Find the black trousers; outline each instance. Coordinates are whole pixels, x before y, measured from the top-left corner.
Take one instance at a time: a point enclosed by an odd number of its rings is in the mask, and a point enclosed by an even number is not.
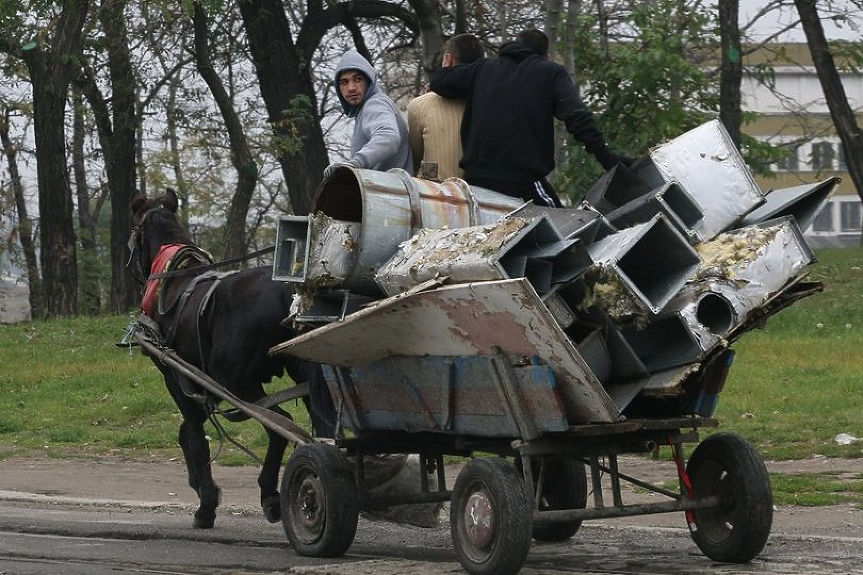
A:
[[[537,205],[551,207],[564,207],[551,184],[544,178],[534,181],[521,181],[501,180],[489,178],[477,178],[466,175],[465,180],[470,184],[489,189],[509,196],[521,198],[526,201],[534,201]]]

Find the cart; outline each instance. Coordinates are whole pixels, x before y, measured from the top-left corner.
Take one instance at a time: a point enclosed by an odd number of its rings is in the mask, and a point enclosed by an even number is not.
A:
[[[502,574],[519,572],[534,540],[554,543],[574,537],[584,520],[684,511],[692,538],[706,556],[718,562],[744,563],[762,551],[771,530],[773,510],[770,482],[763,460],[747,441],[731,433],[714,433],[699,443],[701,428],[717,427],[717,419],[697,412],[712,413],[713,397],[721,390],[734,354],[729,347],[721,349],[684,378],[687,394],[661,408],[649,406],[656,417],[637,415],[600,423],[570,425],[556,377],[562,375],[542,357],[513,354],[493,345],[489,355],[459,355],[387,356],[358,367],[324,366],[325,380],[337,406],[340,424],[334,440],[314,438],[294,422],[270,411],[267,407],[305,395],[308,386],[294,387],[254,405],[243,401],[142,331],[135,336],[142,348],[232,406],[237,414],[252,418],[297,444],[283,472],[281,491],[282,523],[289,541],[298,554],[317,557],[337,557],[345,553],[355,538],[360,513],[403,505],[449,502],[451,538],[461,565],[469,573]],[[383,496],[371,494],[364,479],[367,458],[385,454],[418,454],[421,474],[413,491]],[[619,464],[619,455],[654,453],[668,445],[679,489],[674,490],[628,475]],[[276,353],[290,349],[301,357],[331,343],[314,332],[287,342]],[[800,283],[764,308],[771,314],[821,286]],[[662,502],[627,503],[624,485],[630,484],[664,497]],[[445,469],[447,456],[469,458],[450,486]],[[328,328],[340,338],[351,325],[369,323],[350,319]],[[386,300],[358,316],[388,315]],[[527,289],[527,281],[499,282],[503,287]],[[687,460],[683,449],[686,444],[697,444]],[[416,297],[439,292],[439,288],[411,294]],[[552,341],[555,335],[540,330],[540,337]],[[591,403],[589,394],[580,389],[586,405]]]
[[[714,411],[734,357],[732,342],[781,309],[822,289],[821,284],[805,281],[804,268],[816,260],[802,234],[839,180],[762,194],[720,122],[711,122],[651,151],[650,159],[612,169],[588,192],[583,206],[571,209],[540,208],[452,179],[442,182],[421,181],[400,170],[381,172],[341,166],[323,182],[310,217],[282,217],[277,232],[273,278],[297,284],[290,321],[308,331],[269,350],[322,364],[327,388],[338,416],[335,439],[317,439],[262,405],[247,405],[164,349],[148,350],[242,412],[297,444],[282,473],[281,522],[295,551],[313,557],[340,557],[354,541],[360,512],[423,503],[449,503],[452,541],[461,564],[469,573],[498,575],[520,571],[533,541],[562,541],[574,536],[584,520],[683,511],[694,543],[713,561],[743,563],[760,554],[770,534],[773,512],[771,488],[764,461],[746,440],[730,433],[712,433],[701,442],[701,429],[717,427]],[[369,458],[393,453],[419,456],[419,483],[405,493],[382,495],[366,488]],[[657,453],[669,449],[678,489],[655,485],[621,471],[620,455]],[[624,483],[661,495],[662,502],[644,504],[625,501]],[[444,467],[447,455],[468,458],[450,487]],[[290,393],[268,400],[268,406],[294,396]]]

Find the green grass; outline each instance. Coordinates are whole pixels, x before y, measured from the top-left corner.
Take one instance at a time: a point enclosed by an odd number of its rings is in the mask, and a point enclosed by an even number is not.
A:
[[[74,457],[116,455],[132,458],[181,456],[175,440],[180,419],[156,368],[136,349],[131,352],[114,346],[128,323],[128,316],[68,319],[0,326],[0,459],[16,456]],[[734,346],[738,353],[716,411],[721,430],[737,432],[747,438],[768,459],[806,458],[816,455],[857,458],[863,456],[863,444],[837,445],[834,436],[844,432],[863,438],[863,363],[860,359],[863,342],[863,248],[818,251],[819,262],[810,268],[810,278],[824,282],[826,291],[795,304],[770,319],[765,328],[745,334]],[[845,500],[859,501],[863,480],[820,476],[773,477],[778,501],[808,504]],[[266,440],[258,423],[227,424],[233,437],[261,454]],[[226,444],[218,459],[223,464],[249,464],[251,459],[233,446]],[[307,418],[301,405],[290,408],[300,423],[307,427]],[[812,495],[807,491],[809,482],[821,485]],[[270,384],[276,390],[290,384],[285,381]],[[208,428],[209,435],[216,440],[215,430]],[[844,486],[834,491],[836,481]]]
[[[35,451],[54,457],[110,454],[141,458],[162,452],[178,457],[177,435],[180,417],[173,402],[165,390],[161,374],[135,347],[131,353],[114,345],[122,336],[130,318],[118,316],[91,318],[75,318],[0,327],[0,458],[30,454]],[[231,435],[260,453],[267,440],[258,423],[245,422],[228,426]],[[234,447],[226,448],[221,463],[247,463],[251,460]],[[308,424],[303,408],[293,408],[299,423]],[[286,379],[269,385],[279,389],[291,383]],[[215,430],[208,425],[208,434],[215,439]]]
[[[860,415],[863,404],[863,364],[860,360],[863,330],[863,251],[859,248],[818,251],[819,262],[811,268],[810,278],[824,283],[826,291],[801,301],[770,319],[764,329],[747,333],[734,345],[737,354],[720,400],[717,416],[725,429],[735,431],[751,440],[766,458],[775,459],[803,458],[818,454],[833,457],[862,457],[861,444],[842,446],[835,443],[835,435],[844,432],[863,437]]]
[[[807,473],[803,474],[771,474],[771,481],[774,503],[780,505],[820,506],[827,505],[848,504],[863,505],[863,476],[857,475],[846,477],[831,473],[818,474]]]

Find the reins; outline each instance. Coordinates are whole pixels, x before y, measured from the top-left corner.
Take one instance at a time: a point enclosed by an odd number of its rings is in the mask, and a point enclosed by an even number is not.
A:
[[[276,250],[274,245],[240,256],[204,265],[186,268],[156,274],[152,274],[146,279],[150,280],[163,279],[195,274],[196,275],[211,270],[248,260]]]

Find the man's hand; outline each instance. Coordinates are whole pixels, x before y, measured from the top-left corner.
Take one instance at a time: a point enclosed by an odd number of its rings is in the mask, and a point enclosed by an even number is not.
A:
[[[627,167],[633,164],[635,160],[628,156],[617,154],[605,147],[595,152],[595,156],[605,170],[608,171],[614,167],[619,163]]]

